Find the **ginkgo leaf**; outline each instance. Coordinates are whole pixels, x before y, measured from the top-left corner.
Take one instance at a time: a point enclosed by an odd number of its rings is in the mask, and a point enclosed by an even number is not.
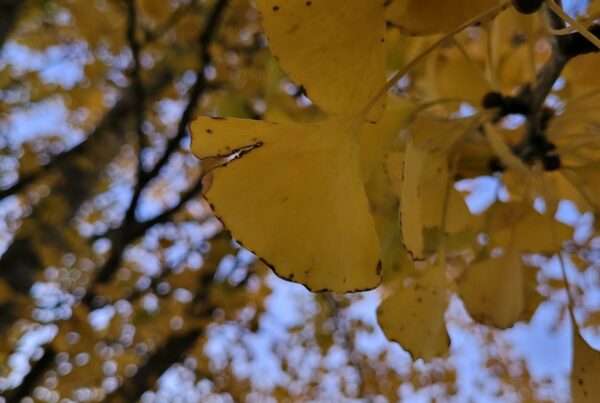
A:
[[[388,6],[386,16],[388,20],[402,29],[405,33],[416,35],[428,35],[447,32],[499,3],[499,0],[455,0],[451,1],[429,0],[392,0]]]
[[[447,197],[450,184],[450,171],[448,157],[448,152],[465,133],[469,125],[469,120],[451,120],[419,118],[411,126],[411,134],[406,146],[403,166],[401,188],[396,190],[400,197],[400,217],[403,239],[407,249],[415,259],[423,259],[427,250],[424,230],[434,228],[441,229],[444,208],[448,201]],[[388,172],[394,168],[388,166]]]
[[[328,1],[316,0],[258,0],[257,5],[261,13],[263,26],[269,41],[269,47],[284,69],[295,83],[304,87],[309,98],[322,109],[331,114],[349,114],[361,111],[366,105],[385,84],[385,54],[384,45],[385,23],[383,2],[376,2],[360,0],[332,0]],[[378,106],[383,105],[383,98]]]
[[[423,259],[425,254],[425,243],[423,235],[424,226],[423,219],[422,194],[421,189],[423,185],[421,180],[426,162],[427,154],[418,148],[412,147],[407,147],[407,152],[404,159],[403,168],[403,179],[400,195],[400,217],[403,241],[406,248],[415,259]],[[441,190],[437,187],[425,186],[433,191],[440,190],[437,196],[442,196],[446,193],[444,189]],[[441,187],[445,188],[447,183],[442,183]],[[435,195],[436,200],[440,200]],[[441,225],[441,218],[439,222]]]
[[[491,247],[500,247],[505,248],[512,244],[521,252],[536,253],[554,253],[561,242],[573,238],[573,228],[563,223],[553,220],[549,221],[547,217],[530,208],[524,209],[521,203],[495,203],[486,213],[486,229]]]
[[[427,267],[422,275],[416,278],[407,286],[400,286],[392,292],[390,296],[383,300],[377,312],[379,323],[387,338],[397,342],[416,359],[421,358],[427,361],[448,353],[450,341],[445,327],[444,314],[447,306],[446,283],[445,273],[439,265]]]
[[[364,178],[368,180],[374,171],[380,171],[385,162],[385,156],[391,152],[391,148],[398,136],[400,132],[407,124],[412,114],[416,109],[416,105],[408,100],[395,96],[389,95],[387,101],[385,111],[380,121],[373,123],[367,122],[362,125],[359,134],[361,165]]]
[[[458,99],[463,100],[475,105],[478,105],[485,94],[491,90],[490,86],[483,75],[484,69],[480,61],[469,60],[456,49],[453,49],[429,58],[427,68],[427,75],[423,83],[430,88],[432,98],[437,98]]]
[[[594,163],[596,164],[590,164],[584,167],[572,169],[569,170],[564,173],[565,177],[569,179],[570,183],[577,187],[581,197],[586,201],[587,207],[597,211],[600,207],[600,164]],[[585,203],[580,203],[578,204],[582,205]]]
[[[535,289],[535,285],[529,283],[535,281],[535,277],[525,276],[524,271],[532,269],[523,266],[520,253],[514,248],[505,252],[501,257],[484,259],[470,266],[457,281],[459,294],[463,301],[468,312],[477,322],[497,327],[502,329],[510,327],[519,320],[527,320],[539,303],[539,295]]]
[[[365,186],[370,206],[370,210],[373,217],[380,244],[381,253],[382,271],[385,279],[386,272],[397,272],[403,265],[399,258],[400,256],[397,250],[401,246],[400,229],[398,217],[398,201],[391,188],[382,165],[371,174],[369,181],[365,182]]]
[[[577,325],[572,320],[573,326],[573,358],[571,378],[571,385],[572,399],[574,403],[589,403],[596,402],[600,394],[600,384],[598,380],[600,376],[600,352],[592,348],[588,344],[580,335],[577,329]]]
[[[379,245],[363,184],[359,161],[358,120],[335,120],[310,124],[281,123],[236,119],[214,119],[203,117],[192,123],[191,130],[193,134],[192,150],[198,158],[230,155],[236,153],[237,157],[213,171],[212,183],[205,195],[217,215],[237,240],[260,257],[282,277],[298,282],[315,291],[331,290],[339,293],[375,288],[379,282]]]
[[[393,193],[385,175],[383,168],[381,168],[372,174],[368,182],[365,183],[365,188],[370,205],[370,209],[373,217],[379,238],[381,243],[386,243],[391,234],[395,229],[399,229],[399,224],[397,219],[398,205],[398,201]]]

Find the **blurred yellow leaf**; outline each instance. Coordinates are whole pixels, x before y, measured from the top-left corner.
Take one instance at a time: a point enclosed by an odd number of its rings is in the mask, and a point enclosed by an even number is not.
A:
[[[383,300],[377,312],[380,326],[389,339],[397,342],[416,359],[421,358],[427,361],[446,354],[449,349],[450,340],[445,327],[444,315],[447,304],[446,278],[443,269],[438,265],[427,267],[421,275],[415,278],[407,286],[400,286],[392,291],[391,295]]]

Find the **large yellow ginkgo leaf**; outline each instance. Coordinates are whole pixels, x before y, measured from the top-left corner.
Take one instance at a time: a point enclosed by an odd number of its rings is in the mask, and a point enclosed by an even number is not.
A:
[[[301,283],[313,291],[349,292],[374,288],[379,284],[380,273],[378,240],[365,191],[360,170],[359,148],[357,134],[360,123],[359,119],[345,119],[306,124],[282,123],[237,119],[218,119],[202,117],[192,123],[192,150],[198,158],[230,155],[239,150],[238,157],[213,171],[212,183],[205,195],[217,215],[237,240],[264,260],[281,277]]]
[[[365,106],[385,84],[385,53],[384,46],[385,22],[383,1],[347,0],[257,0],[257,5],[261,13],[263,26],[272,52],[293,81],[305,88],[308,97],[322,109],[330,114],[349,114],[361,111]]]
[[[387,298],[383,300],[377,312],[379,323],[387,338],[397,342],[416,359],[421,358],[427,361],[446,354],[449,349],[450,341],[446,330],[444,316],[447,305],[447,291],[445,273],[439,265],[428,267],[422,275],[414,279],[412,283],[404,287],[400,286]]]
[[[387,19],[394,24],[400,27],[404,32],[415,35],[428,35],[446,32],[466,22],[470,19],[498,4],[499,0],[393,0],[388,6],[386,15]]]

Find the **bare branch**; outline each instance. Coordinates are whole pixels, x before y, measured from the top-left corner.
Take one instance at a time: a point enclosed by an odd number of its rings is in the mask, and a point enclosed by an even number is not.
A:
[[[135,218],[135,214],[142,192],[168,162],[171,156],[178,148],[181,141],[187,134],[187,128],[199,100],[207,86],[204,69],[211,59],[209,48],[227,4],[227,0],[219,0],[214,7],[199,37],[199,65],[196,75],[196,82],[191,88],[187,105],[179,122],[176,135],[170,140],[162,156],[153,168],[147,172],[140,172],[133,196],[128,207],[125,218],[120,227],[113,231],[111,238],[113,242],[110,255],[104,266],[99,269],[96,279],[96,283],[105,283],[109,281],[120,265],[123,253],[129,243],[153,226],[166,221],[184,204],[194,197],[200,194],[202,187],[201,182],[197,181],[186,193],[182,195],[179,203],[153,219],[140,223]],[[84,299],[89,303],[93,298],[91,294]]]
[[[0,0],[0,51],[5,43],[8,37],[15,25],[24,7],[27,2],[26,0]]]

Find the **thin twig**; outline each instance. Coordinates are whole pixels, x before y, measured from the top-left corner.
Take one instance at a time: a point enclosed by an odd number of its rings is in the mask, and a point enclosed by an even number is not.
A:
[[[145,144],[145,136],[143,130],[145,103],[145,97],[141,74],[141,70],[140,57],[141,47],[136,35],[137,27],[137,12],[135,2],[137,0],[127,0],[127,30],[126,34],[130,49],[132,58],[131,77],[132,84],[136,97],[135,107],[136,129],[138,140],[138,175],[140,175],[143,169],[143,162],[142,154]],[[127,214],[133,214],[133,212],[128,211]]]

